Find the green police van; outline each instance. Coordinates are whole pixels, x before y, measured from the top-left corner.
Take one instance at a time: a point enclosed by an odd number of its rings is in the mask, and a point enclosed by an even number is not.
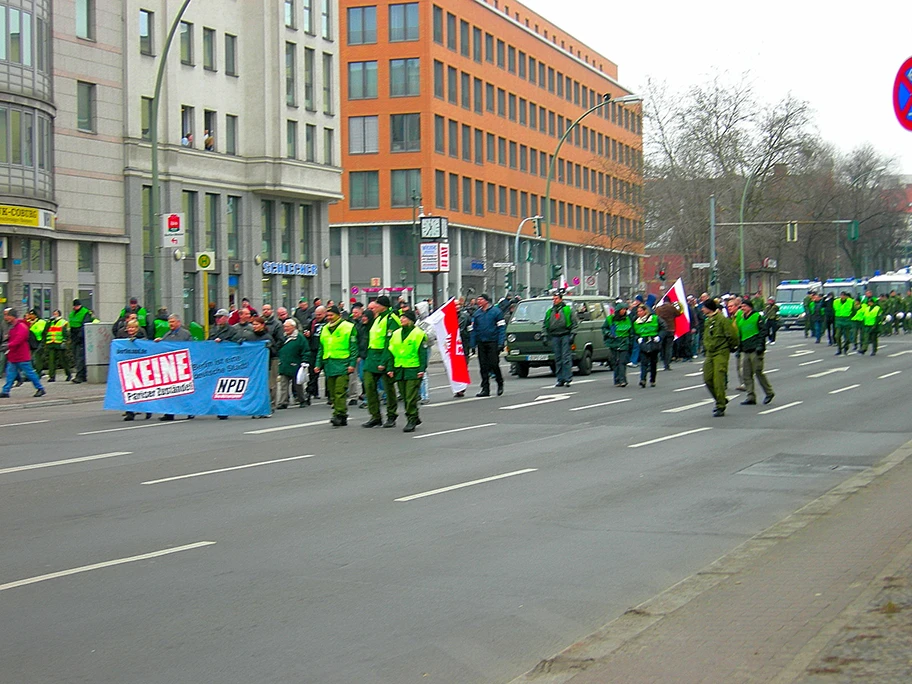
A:
[[[547,366],[554,369],[554,357],[550,344],[543,339],[542,330],[545,314],[554,302],[550,295],[522,300],[518,305],[506,329],[506,360],[514,364],[519,377],[524,378],[528,376],[530,368]],[[606,296],[564,295],[564,302],[572,307],[579,319],[579,324],[572,347],[573,364],[577,367],[579,375],[590,375],[594,362],[608,361],[609,352],[604,343],[601,330],[604,319],[613,312],[612,301]]]
[[[794,326],[803,325],[805,316],[804,305],[804,299],[811,292],[822,292],[822,283],[818,280],[803,279],[805,280],[793,280],[781,281],[776,290],[775,301],[779,309],[779,325],[787,330]]]

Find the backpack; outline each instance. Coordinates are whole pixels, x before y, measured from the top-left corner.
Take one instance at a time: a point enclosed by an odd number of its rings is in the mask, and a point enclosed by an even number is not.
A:
[[[34,332],[29,328],[28,335],[28,341],[29,349],[34,353],[40,349],[40,342]]]

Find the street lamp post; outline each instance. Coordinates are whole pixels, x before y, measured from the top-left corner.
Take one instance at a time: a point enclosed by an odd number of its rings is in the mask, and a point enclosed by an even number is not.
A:
[[[612,100],[610,94],[605,94],[603,101],[591,107],[575,120],[565,131],[559,141],[550,161],[546,185],[544,202],[545,204],[543,213],[545,222],[545,244],[547,262],[546,267],[546,289],[550,288],[551,270],[551,247],[550,228],[551,222],[550,187],[553,179],[555,166],[561,147],[572,131],[582,120],[592,113],[606,106],[610,103],[622,104],[642,101],[642,96],[636,95],[628,95]]]
[[[744,250],[744,212],[747,193],[759,170],[755,170],[748,177],[743,190],[739,215],[739,241],[740,263],[740,292],[742,295],[746,293],[745,255]]]
[[[152,211],[155,223],[160,225],[161,210],[161,203],[158,161],[158,113],[163,76],[168,54],[173,38],[181,19],[191,0],[184,0],[175,17],[169,29],[159,60],[153,97],[151,105],[150,126],[152,189]],[[152,233],[154,291],[159,296],[162,292],[162,279],[164,267],[161,253],[164,247],[160,242],[161,238],[161,231],[159,225],[154,225]]]
[[[515,237],[514,254],[514,266],[516,270],[513,272],[518,274],[518,267],[520,260],[519,254],[520,244],[520,236],[523,225],[530,220],[535,221],[539,221],[543,218],[540,214],[532,217],[527,217],[521,220],[517,229]],[[526,284],[530,286],[532,284],[528,283]]]
[[[419,268],[419,264],[418,243],[419,245],[417,223],[418,209],[422,201],[422,197],[419,191],[413,189],[411,196],[412,206],[412,233],[415,258],[414,265],[414,276],[412,296],[412,306],[417,300],[417,281]]]

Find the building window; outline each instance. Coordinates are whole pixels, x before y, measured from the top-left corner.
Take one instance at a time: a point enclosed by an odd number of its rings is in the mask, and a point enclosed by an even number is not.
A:
[[[483,82],[479,78],[474,78],[473,82],[474,96],[474,111],[479,114],[483,113],[484,106],[483,99]]]
[[[155,223],[152,211],[152,190],[151,186],[143,185],[141,189],[141,198],[142,244],[144,254],[153,255],[153,242],[155,238]]]
[[[349,63],[349,90],[348,95],[350,100],[365,99],[372,99],[377,97],[377,61],[370,61],[368,62],[355,62]]]
[[[296,121],[292,120],[286,120],[286,157],[290,159],[296,159],[298,154],[297,151],[297,140],[298,132],[297,127],[298,125]]]
[[[520,50],[518,54],[518,74],[521,79],[526,79],[526,67],[527,63],[526,58],[526,54]]]
[[[226,244],[227,254],[228,258],[237,258],[238,254],[238,242],[240,214],[240,197],[232,196],[228,196],[226,206],[227,221]]]
[[[316,126],[311,124],[305,124],[305,160],[309,162],[316,162]]]
[[[367,7],[358,7],[348,8],[347,12],[348,40],[348,45],[376,44],[377,40],[376,11],[376,6],[371,6]]]
[[[377,153],[379,149],[378,142],[378,116],[367,116],[363,117],[349,117],[349,154],[368,154]]]
[[[89,273],[94,272],[94,261],[95,245],[90,242],[77,242],[77,268],[80,273],[84,272]],[[49,252],[50,243],[47,243],[44,248]],[[32,240],[33,245],[39,241]],[[33,268],[32,270],[37,270]]]
[[[507,68],[508,72],[516,74],[516,50],[513,46],[509,46],[507,50]]]
[[[79,81],[77,84],[77,126],[78,130],[86,132],[95,132],[96,120],[96,85],[89,83]]]
[[[448,120],[448,127],[449,145],[448,149],[449,155],[454,158],[458,158],[458,122],[454,120]]]
[[[483,47],[482,38],[482,30],[478,27],[473,27],[473,58],[475,62],[480,63],[482,62]]]
[[[420,151],[420,114],[400,114],[391,116],[391,152],[409,152]]]
[[[377,171],[366,171],[362,172],[350,172],[350,209],[371,209],[379,207],[379,184],[378,180],[379,174]]]
[[[31,14],[9,7],[9,61],[29,66],[32,62],[32,41]],[[0,24],[0,50],[0,59],[6,59],[5,25]],[[6,8],[0,6],[0,18],[6,19]]]
[[[314,34],[313,5],[314,0],[302,0],[302,17],[303,15],[302,29],[307,33]]]
[[[219,194],[206,193],[204,200],[204,209],[203,244],[202,246],[204,250],[215,250],[218,231],[219,201]]]
[[[444,64],[436,59],[434,62],[434,96],[443,100],[444,94]]]
[[[462,127],[462,158],[466,161],[472,161],[472,153],[471,149],[472,145],[472,130],[469,125],[463,124]]]
[[[394,4],[389,6],[389,42],[417,41],[419,37],[419,17],[418,2],[402,4]],[[436,11],[435,13],[435,27],[436,25]]]
[[[328,40],[332,40],[332,26],[331,5],[330,0],[324,0],[322,3],[321,24],[322,28],[322,37]]]
[[[505,117],[506,115],[506,94],[503,89],[497,88],[497,112],[498,116]]]
[[[412,59],[396,59],[390,61],[390,97],[397,97],[418,96],[420,93],[420,61],[417,57]]]
[[[193,65],[193,24],[182,21],[179,28],[180,38],[180,58],[182,63],[188,65]]]
[[[197,193],[192,191],[182,191],[182,209],[185,216],[185,239],[187,248],[192,252],[196,250],[196,244],[195,240],[197,220]]]
[[[393,170],[391,173],[391,207],[412,207],[411,198],[414,193],[420,194],[421,186],[421,176],[420,169],[408,169],[404,170]]]
[[[76,33],[77,37],[90,40],[95,40],[95,0],[76,0]]]
[[[324,148],[323,163],[328,166],[334,166],[334,130],[330,128],[324,128],[324,142],[323,140]]]
[[[314,62],[315,54],[313,49],[305,48],[304,51],[304,105],[306,110],[311,111],[315,111],[314,89],[315,66]]]
[[[238,117],[235,115],[226,115],[226,146],[225,150],[228,155],[238,155],[238,142],[237,138],[238,132]]]
[[[470,55],[470,27],[468,22],[464,20],[460,20],[460,52],[462,56],[469,57]]]
[[[475,129],[474,133],[475,141],[475,155],[474,160],[476,164],[481,165],[484,163],[484,156],[483,131],[479,129]]]
[[[435,173],[435,207],[446,209],[446,186],[445,171],[436,170]]]
[[[479,216],[484,216],[484,182],[476,179],[475,184],[475,214]]]
[[[204,110],[204,134],[203,143],[205,151],[215,151],[216,147],[217,121],[217,112],[210,110]]]
[[[499,68],[505,68],[505,44],[503,40],[498,39],[496,44],[497,50],[496,59],[496,63]]]
[[[151,130],[152,108],[153,98],[143,97],[141,99],[141,138],[144,140],[151,140]]]
[[[448,101],[453,104],[457,104],[458,98],[458,73],[456,68],[449,66],[447,72],[447,93]]]
[[[286,42],[285,47],[285,85],[286,105],[291,106],[296,106],[297,102],[296,95],[297,91],[296,84],[296,45],[293,43]]]
[[[434,120],[434,138],[435,152],[441,154],[445,154],[446,149],[445,146],[445,128],[446,126],[444,117],[439,115],[435,115]]]
[[[456,174],[449,174],[449,193],[450,197],[449,202],[449,209],[453,211],[459,211],[459,176]]]
[[[154,42],[153,38],[154,22],[154,12],[142,9],[139,12],[139,27],[140,49],[141,54],[150,55],[154,55]]]
[[[323,53],[323,113],[327,115],[333,115],[334,111],[333,68],[333,55],[329,53]]]
[[[433,41],[442,45],[444,41],[443,32],[443,10],[439,6],[433,5]]]
[[[216,70],[216,58],[215,49],[216,33],[215,29],[203,27],[203,65],[204,69],[212,71]]]
[[[451,13],[447,13],[447,48],[455,52],[456,50],[457,40],[456,19],[455,15]]]
[[[462,181],[462,212],[468,214],[472,213],[472,179],[463,176]]]
[[[231,76],[237,76],[237,36],[225,33],[225,73]]]

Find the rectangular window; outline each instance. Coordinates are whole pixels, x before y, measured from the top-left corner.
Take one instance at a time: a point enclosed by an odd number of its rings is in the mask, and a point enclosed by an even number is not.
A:
[[[304,105],[306,110],[311,111],[315,111],[315,95],[314,91],[315,73],[315,53],[313,49],[305,48],[304,51]]]
[[[507,69],[509,73],[516,73],[516,50],[513,46],[509,46],[507,50]]]
[[[445,131],[446,125],[444,116],[435,115],[434,120],[435,152],[441,154],[445,154],[446,150],[445,141]]]
[[[226,242],[226,249],[228,258],[233,259],[238,258],[238,242],[240,215],[240,204],[241,198],[236,196],[228,196],[226,206],[227,221]]]
[[[517,100],[516,95],[510,93],[508,100],[508,117],[510,121],[517,121]]]
[[[487,188],[487,211],[490,213],[496,213],[497,208],[496,207],[496,185],[492,183],[488,183]]]
[[[286,157],[290,159],[296,159],[298,155],[297,149],[298,129],[298,125],[296,121],[292,120],[286,120]]]
[[[295,4],[294,0],[284,0],[284,18],[285,26],[292,29],[296,27],[295,20]]]
[[[472,145],[472,130],[469,125],[463,124],[462,127],[462,159],[466,161],[472,161],[472,153],[471,149]]]
[[[523,51],[519,51],[518,56],[518,74],[520,78],[525,79],[526,77],[526,68],[527,60],[526,55]]]
[[[495,110],[495,90],[493,84],[489,83],[485,83],[486,105],[486,110],[493,113]]]
[[[527,125],[527,104],[525,99],[521,98],[519,100],[519,123],[524,126]]]
[[[529,82],[535,85],[536,81],[536,66],[537,62],[534,57],[530,56],[529,59]]]
[[[498,88],[497,91],[497,112],[498,116],[505,117],[506,115],[506,94],[505,90]]]
[[[281,205],[281,213],[279,230],[280,242],[280,259],[287,262],[292,260],[292,256],[291,252],[292,248],[294,223],[294,203],[284,202]]]
[[[317,129],[315,125],[309,124],[305,124],[305,160],[309,162],[316,162],[316,133]]]
[[[509,166],[512,170],[517,168],[517,143],[512,141],[509,144]]]
[[[365,99],[373,99],[377,97],[377,61],[369,61],[367,62],[355,62],[349,63],[349,91],[348,95],[350,100]]]
[[[520,145],[519,150],[519,170],[522,172],[527,172],[528,168],[528,149],[526,145]]]
[[[495,137],[493,133],[487,133],[486,136],[487,161],[492,163],[496,163]]]
[[[77,84],[77,127],[80,131],[91,132],[95,132],[96,106],[96,85],[89,83],[79,81]]]
[[[458,212],[460,208],[459,203],[459,176],[456,174],[449,174],[449,206],[450,210]]]
[[[295,43],[285,42],[285,87],[286,105],[291,106],[297,106],[296,68],[296,47]]]
[[[472,179],[463,176],[462,181],[462,212],[468,214],[472,212]]]
[[[215,151],[216,147],[217,125],[217,112],[210,110],[204,110],[204,135],[203,139],[204,149],[208,151]]]
[[[417,2],[389,5],[389,42],[415,41],[419,40],[419,6]]]
[[[154,226],[154,220],[152,210],[152,186],[143,185],[141,189],[141,212],[143,243],[143,250],[144,254],[153,254]]]
[[[328,166],[334,166],[334,129],[328,128],[324,128],[324,148],[323,163]]]
[[[421,196],[421,176],[420,169],[407,169],[403,170],[395,170],[391,171],[391,207],[412,207],[411,197],[415,195]]]
[[[197,223],[197,212],[198,196],[196,192],[188,191],[182,191],[182,209],[185,216],[185,242],[188,249],[192,252],[196,250],[197,246],[195,239]]]
[[[276,257],[273,251],[274,240],[273,235],[275,226],[274,213],[274,205],[273,201],[267,200],[261,200],[262,237],[261,250],[261,255],[267,259]]]
[[[505,44],[503,40],[498,39],[496,43],[497,52],[496,55],[496,63],[499,68],[505,68]]]
[[[379,152],[378,137],[378,116],[366,116],[364,117],[349,117],[349,154],[372,154]]]
[[[483,99],[483,84],[482,79],[474,78],[473,84],[474,94],[474,111],[479,114],[482,114],[484,106]]]
[[[364,171],[362,172],[350,172],[350,191],[349,196],[351,209],[370,209],[379,207],[379,173],[376,171]]]
[[[442,45],[444,41],[443,11],[439,6],[433,5],[433,41]]]
[[[76,0],[76,36],[83,39],[95,40],[95,0]]]
[[[420,151],[420,114],[415,113],[413,114],[405,114],[391,115],[390,121],[391,125],[391,152],[409,152]]]
[[[332,53],[323,53],[323,81],[322,85],[323,99],[323,113],[327,115],[334,115],[334,90],[333,85],[334,81],[333,74],[333,67],[334,61]]]
[[[464,20],[460,20],[460,52],[462,56],[469,57],[470,55],[470,26],[468,22]]]
[[[238,117],[235,115],[226,115],[226,153],[230,155],[238,155]]]
[[[302,204],[300,208],[301,234],[300,251],[299,256],[302,262],[307,262],[311,249],[310,245],[312,232],[313,214],[312,206],[308,204]]]
[[[505,166],[507,162],[507,158],[506,149],[507,151],[506,139],[503,137],[498,137],[498,164],[504,166]]]
[[[141,97],[141,138],[144,140],[150,140],[151,136],[152,98],[145,97]]]
[[[179,26],[180,44],[180,61],[184,64],[193,66],[193,23],[181,21]]]
[[[225,33],[225,73],[230,76],[237,76],[237,36]]]
[[[545,77],[546,66],[543,63],[539,62],[538,67],[538,84],[540,88],[544,89],[546,84]]]
[[[564,93],[563,85],[564,83],[564,77],[560,72],[556,72],[556,93],[558,97],[563,97]]]
[[[475,184],[475,214],[479,216],[484,216],[484,182],[476,179]]]
[[[529,163],[529,173],[533,175],[537,175],[538,171],[538,151],[533,148],[530,148]]]
[[[436,59],[434,62],[434,96],[443,100],[444,94],[444,64]]]
[[[461,106],[466,109],[471,109],[471,100],[472,96],[471,81],[471,75],[465,72],[461,72],[460,76],[461,82]]]
[[[502,186],[498,186],[498,212],[505,215],[507,212],[507,191],[506,187]]]
[[[511,216],[518,216],[518,197],[517,190],[513,189],[510,189],[509,194],[509,212]]]
[[[435,173],[435,206],[439,208],[446,208],[446,183],[445,174],[443,171],[437,170]]]
[[[453,120],[449,120],[448,123],[449,147],[449,157],[458,158],[458,122]]]
[[[456,50],[457,40],[456,19],[455,15],[451,13],[447,13],[447,48],[455,52]]]
[[[324,0],[321,4],[322,11],[321,15],[322,37],[328,40],[332,40],[332,26],[331,5],[330,0]]]
[[[347,9],[347,17],[348,45],[376,44],[377,40],[376,6],[369,6],[367,7],[353,7]]]
[[[212,71],[216,70],[216,58],[215,49],[216,33],[215,29],[203,27],[203,65],[204,69]]]
[[[457,104],[458,98],[458,73],[455,67],[448,67],[447,72],[447,87],[448,101],[453,104]]]
[[[215,251],[216,247],[216,241],[218,230],[219,202],[219,195],[210,193],[207,193],[204,198],[204,209],[203,242],[202,249],[209,250]]]
[[[154,50],[153,32],[154,26],[154,13],[148,10],[141,9],[139,12],[139,28],[140,50],[141,54],[148,55],[154,55]]]
[[[494,62],[494,36],[488,33],[485,33],[485,61],[492,63]]]
[[[484,162],[484,135],[483,131],[479,129],[475,129],[474,133],[475,141],[475,156],[474,160],[476,164],[482,165]]]
[[[418,96],[420,93],[420,62],[419,58],[413,58],[409,59],[398,59],[390,60],[390,97],[399,97]]]
[[[314,19],[313,4],[314,0],[302,0],[302,29],[307,33],[314,34]]]
[[[473,27],[473,59],[478,63],[482,62],[483,47],[482,42],[482,30],[478,27]]]

